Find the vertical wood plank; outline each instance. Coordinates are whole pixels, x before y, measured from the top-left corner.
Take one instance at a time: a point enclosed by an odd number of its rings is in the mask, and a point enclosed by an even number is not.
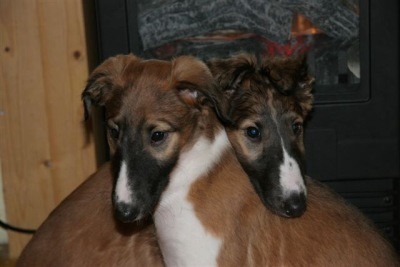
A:
[[[81,0],[0,0],[0,31],[2,35],[0,39],[0,110],[4,111],[0,118],[0,149],[3,167],[3,179],[8,222],[16,225],[29,228],[38,227],[52,209],[70,192],[95,170],[94,144],[86,142],[83,122],[83,113],[80,95],[88,75],[88,65],[82,4]],[[9,242],[11,255],[17,257],[30,236],[9,232]]]

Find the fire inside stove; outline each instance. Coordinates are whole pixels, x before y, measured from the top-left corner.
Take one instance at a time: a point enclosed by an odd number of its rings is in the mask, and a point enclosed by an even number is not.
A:
[[[324,1],[323,5],[320,0],[309,0],[299,1],[289,0],[271,1],[257,0],[229,1],[197,1],[184,0],[177,3],[173,1],[151,1],[139,0],[138,23],[145,57],[155,57],[165,59],[184,54],[190,54],[205,59],[220,57],[226,57],[243,51],[261,55],[296,56],[306,53],[310,71],[316,78],[316,83],[323,86],[337,85],[344,86],[360,83],[359,36],[359,15],[358,0],[346,0]]]
[[[311,35],[315,34],[323,32],[320,30],[312,24],[312,22],[307,19],[304,15],[298,13],[294,13],[293,20],[291,30],[291,36]]]

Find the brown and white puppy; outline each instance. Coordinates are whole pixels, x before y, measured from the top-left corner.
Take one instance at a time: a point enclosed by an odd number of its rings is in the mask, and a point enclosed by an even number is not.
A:
[[[209,66],[230,104],[228,110],[224,112],[229,114],[231,123],[226,128],[239,160],[248,175],[255,189],[265,205],[282,216],[295,217],[302,215],[306,208],[305,163],[303,137],[303,123],[312,106],[313,97],[311,91],[314,79],[308,76],[305,58],[293,59],[285,59],[269,58],[265,59],[263,64],[258,65],[256,57],[249,55],[242,55],[226,60],[216,60],[209,62]]]
[[[150,213],[153,217],[160,249],[166,266],[225,266],[268,265],[277,266],[310,265],[394,266],[398,263],[394,251],[362,214],[325,188],[309,180],[308,211],[298,218],[288,219],[278,216],[265,207],[260,200],[259,195],[269,199],[268,190],[275,186],[284,199],[296,199],[293,195],[301,196],[304,185],[304,172],[301,167],[304,150],[302,143],[302,122],[311,106],[312,98],[310,94],[312,79],[308,77],[303,60],[268,60],[259,64],[254,58],[244,56],[228,60],[236,75],[230,79],[234,85],[229,87],[230,107],[225,107],[220,91],[214,90],[211,73],[204,64],[191,58],[184,57],[170,63],[155,61],[140,61],[126,66],[122,75],[124,81],[131,79],[127,86],[109,86],[100,76],[91,81],[85,92],[91,101],[104,104],[108,110],[113,110],[114,103],[120,103],[115,112],[110,112],[109,121],[110,129],[114,129],[116,153],[117,179],[114,191],[114,204],[118,219],[127,222],[138,221]],[[217,61],[210,64],[215,76],[226,71],[226,65],[219,69]],[[228,136],[216,114],[234,123],[227,128]],[[139,69],[142,76],[129,75],[131,69]],[[157,80],[151,79],[151,74],[158,70]],[[259,196],[254,191],[254,187],[266,184],[258,190]],[[125,89],[123,96],[119,93],[120,87]],[[270,206],[279,209],[279,204]],[[275,197],[273,189],[270,194]],[[282,210],[286,212],[286,204]]]
[[[92,75],[82,96],[88,110],[92,104],[105,106],[107,123],[109,131],[109,143],[113,152],[113,166],[117,178],[113,196],[114,204],[117,217],[122,221],[130,222],[144,218],[152,214],[159,201],[161,194],[169,183],[171,173],[184,156],[180,155],[205,134],[207,138],[214,138],[214,128],[223,128],[218,121],[214,127],[202,121],[204,114],[214,113],[216,95],[221,93],[214,85],[213,78],[205,64],[191,57],[179,57],[171,62],[155,60],[142,60],[128,55],[111,59],[104,63],[102,70],[112,70],[113,73],[98,71]],[[107,64],[117,65],[113,68],[104,68]]]
[[[113,165],[117,179],[113,194],[113,204],[117,218],[124,222],[134,222],[153,215],[160,247],[166,264],[170,266],[198,264],[208,266],[216,263],[222,240],[210,233],[197,217],[195,211],[195,204],[188,199],[192,187],[197,180],[212,173],[227,150],[232,150],[223,127],[215,113],[217,96],[223,94],[214,85],[214,80],[209,70],[205,64],[191,57],[180,57],[171,62],[135,59],[125,63],[122,69],[113,68],[118,77],[102,72],[92,76],[83,95],[87,107],[93,103],[105,106],[107,120],[111,138],[110,143],[114,150]]]
[[[186,265],[259,266],[397,266],[396,255],[387,243],[361,214],[324,186],[308,180],[308,208],[302,217],[287,220],[267,210],[255,192],[249,178],[240,165],[212,108],[216,102],[222,112],[229,109],[219,104],[222,97],[209,86],[202,86],[210,77],[206,67],[198,61],[186,58],[170,63],[154,61],[142,61],[134,57],[127,56],[108,61],[93,75],[88,88],[90,93],[87,103],[92,100],[113,110],[109,116],[110,132],[117,156],[116,173],[118,178],[114,192],[114,200],[118,217],[125,221],[138,220],[148,213],[153,213],[159,245],[166,264],[170,266]],[[74,258],[74,252],[81,257],[81,262],[94,266],[101,257],[101,265],[123,265],[128,262],[134,266],[145,265],[152,266],[161,259],[154,240],[154,228],[141,219],[144,229],[138,232],[122,234],[110,221],[110,203],[103,197],[92,197],[99,191],[111,192],[111,180],[104,178],[111,173],[108,166],[101,172],[90,179],[90,183],[64,202],[50,217],[27,248],[20,266],[34,266],[30,262],[39,263],[34,252],[53,259],[37,266],[71,265],[70,256],[78,266],[79,258]],[[248,69],[248,63],[261,77],[255,75],[226,78],[236,81],[232,97],[240,90],[248,90],[248,101],[258,105],[252,113],[253,107],[238,103],[230,107],[230,116],[235,125],[241,125],[239,119],[235,119],[235,109],[252,116],[244,119],[264,118],[263,113],[271,112],[271,106],[298,119],[302,110],[292,109],[293,93],[280,94],[281,82],[266,81],[275,78],[269,73],[259,72],[260,64],[244,58],[231,58],[230,64],[218,63],[222,68],[211,65],[214,73],[232,73],[231,67],[238,69]],[[244,129],[233,126],[228,130],[229,136],[243,165],[256,166],[260,148],[272,134],[260,133],[260,138],[253,139],[252,131],[246,131],[251,125]],[[141,157],[125,156],[131,152],[117,151],[130,148],[126,144],[136,141],[135,147],[154,159],[158,169],[170,168],[170,172],[158,171],[150,181],[137,181],[148,177],[139,176]],[[292,79],[300,69],[291,69],[278,62],[270,65],[270,71],[283,71],[298,90],[304,88],[302,79]],[[78,224],[68,225],[68,207],[76,207],[74,200],[84,203],[92,201],[94,206],[79,205],[81,209],[69,210],[78,214],[74,221],[88,217],[80,233]],[[187,82],[188,78],[176,80],[181,66],[194,71],[201,81]],[[57,229],[74,229],[68,238],[60,238],[56,244],[50,237]],[[164,105],[161,113],[154,112],[156,105],[153,99],[175,104]],[[61,245],[65,250],[64,261],[58,261],[51,253],[56,250],[59,257],[64,254],[53,245]],[[276,127],[283,130],[288,121],[276,118]],[[268,131],[269,124],[265,124],[266,129],[258,126],[257,130]],[[105,211],[95,215],[96,206]],[[41,236],[46,236],[49,243],[41,242]],[[135,262],[139,257],[149,263]],[[139,88],[146,88],[140,93],[133,93]],[[278,164],[283,161],[281,157],[275,157]],[[180,119],[169,113],[180,113]],[[105,183],[94,184],[103,178]],[[246,143],[245,137],[250,139],[252,143]],[[158,74],[148,77],[148,72]],[[151,202],[140,207],[141,202]],[[251,98],[252,94],[261,104]],[[88,186],[96,187],[93,192]],[[152,186],[142,186],[142,182]],[[118,259],[126,259],[118,264]],[[122,248],[125,241],[127,249]]]
[[[313,97],[311,92],[314,79],[308,75],[305,58],[268,58],[258,59],[251,55],[243,54],[223,60],[212,60],[208,65],[230,104],[221,108],[223,113],[228,114],[226,121],[231,122],[225,128],[239,161],[264,204],[282,215],[289,210],[282,205],[287,198],[294,209],[297,204],[303,206],[303,197],[290,199],[294,195],[285,193],[294,189],[293,184],[301,184],[301,179],[307,183],[307,211],[299,218],[286,220],[268,213],[252,217],[258,222],[262,221],[254,234],[248,247],[246,263],[251,265],[266,264],[272,266],[399,266],[398,255],[368,219],[355,208],[325,186],[305,176],[305,170],[303,136],[303,123],[312,106]],[[267,242],[258,242],[258,235],[267,238]]]
[[[162,264],[162,259],[155,242],[154,228],[148,216],[154,211],[161,192],[168,183],[169,174],[179,158],[179,154],[200,137],[194,130],[199,128],[207,135],[205,139],[213,139],[214,128],[223,128],[218,121],[211,106],[215,106],[214,99],[222,99],[212,94],[222,94],[214,86],[213,78],[205,64],[191,57],[180,57],[171,62],[153,60],[147,61],[128,55],[109,59],[94,71],[83,94],[87,118],[92,104],[105,106],[109,132],[108,136],[113,156],[113,167],[106,165],[73,193],[54,211],[40,228],[22,254],[18,266],[42,266],[94,264],[124,266],[138,266]],[[111,210],[111,195],[113,195],[115,213],[120,220],[127,221],[134,219],[141,219],[138,224],[122,224],[114,220]],[[203,118],[203,112],[216,120],[215,125],[206,124],[199,118]],[[118,178],[113,189],[113,176]],[[52,236],[57,231],[64,234]],[[142,260],[148,256],[148,263]],[[96,251],[101,251],[104,255],[99,255]],[[210,158],[208,153],[202,157]],[[119,247],[124,241],[126,246]],[[127,251],[133,253],[129,257]],[[82,226],[80,220],[84,222]]]

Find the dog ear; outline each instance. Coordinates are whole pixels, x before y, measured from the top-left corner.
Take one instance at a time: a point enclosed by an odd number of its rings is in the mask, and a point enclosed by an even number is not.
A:
[[[289,95],[296,89],[299,82],[307,76],[307,68],[306,57],[307,56],[303,55],[298,57],[267,57],[263,59],[263,62],[260,68],[260,73],[268,78],[268,81],[281,93],[285,95]]]
[[[85,120],[89,118],[92,104],[104,106],[107,101],[113,96],[112,92],[118,88],[123,88],[124,84],[124,80],[122,78],[125,68],[133,61],[141,60],[135,56],[131,54],[129,55],[120,55],[110,58],[106,60],[92,72],[87,82],[87,84],[82,94],[82,99],[84,104]]]
[[[173,85],[178,91],[179,96],[183,102],[191,106],[201,108],[201,106],[208,105],[212,107],[222,123],[227,124],[231,123],[225,114],[227,102],[222,91],[218,88],[212,75],[209,69],[205,63],[193,57],[187,56],[182,56],[175,59],[172,63],[172,73]]]
[[[242,53],[227,59],[213,59],[208,61],[207,64],[214,78],[221,89],[224,93],[224,96],[229,100],[230,98],[239,88],[243,80],[248,73],[254,73],[256,70],[257,58],[253,55]]]
[[[313,105],[314,98],[312,92],[315,81],[315,77],[309,75],[307,62],[306,57],[305,55],[303,58],[300,58],[301,62],[299,65],[300,67],[299,74],[297,82],[297,86],[295,90],[295,94],[296,98],[302,109],[304,118],[311,110]]]
[[[311,109],[313,100],[312,89],[315,79],[308,74],[307,58],[305,54],[297,57],[277,58],[266,58],[263,63],[260,72],[266,76],[271,84],[274,86],[277,91],[284,95],[291,95],[295,96],[297,101],[300,105],[305,116]]]
[[[227,119],[231,121],[231,125],[234,125],[234,123],[230,117],[231,113],[231,100],[235,97],[239,97],[243,94],[243,90],[242,83],[247,78],[247,74],[256,73],[257,59],[254,55],[244,53],[225,59],[213,59],[208,61],[207,64],[219,88],[219,90],[223,92],[223,96],[225,105],[221,109],[224,114],[227,114]]]

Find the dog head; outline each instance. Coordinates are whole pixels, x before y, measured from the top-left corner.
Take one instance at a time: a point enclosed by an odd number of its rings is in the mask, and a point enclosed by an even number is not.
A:
[[[113,165],[115,170],[116,182],[113,192],[113,202],[117,217],[124,222],[131,222],[153,213],[161,194],[169,182],[169,175],[177,162],[180,154],[196,137],[196,128],[201,127],[206,132],[209,125],[204,119],[214,115],[213,109],[224,105],[216,102],[220,97],[221,91],[216,89],[213,78],[207,66],[197,59],[185,56],[176,58],[172,61],[143,60],[133,55],[124,55],[108,59],[93,72],[82,95],[87,117],[93,104],[105,107],[108,132],[108,140],[113,156]],[[213,135],[210,128],[209,134]]]
[[[289,217],[298,217],[306,210],[306,189],[304,181],[305,167],[303,137],[303,123],[312,106],[311,86],[314,79],[308,76],[305,58],[267,58],[260,60],[250,55],[240,55],[224,60],[214,60],[209,62],[209,67],[224,93],[224,97],[228,100],[229,104],[221,108],[228,108],[224,112],[232,123],[226,126],[229,138],[236,152],[238,159],[249,177],[256,191],[266,206],[282,216]]]

